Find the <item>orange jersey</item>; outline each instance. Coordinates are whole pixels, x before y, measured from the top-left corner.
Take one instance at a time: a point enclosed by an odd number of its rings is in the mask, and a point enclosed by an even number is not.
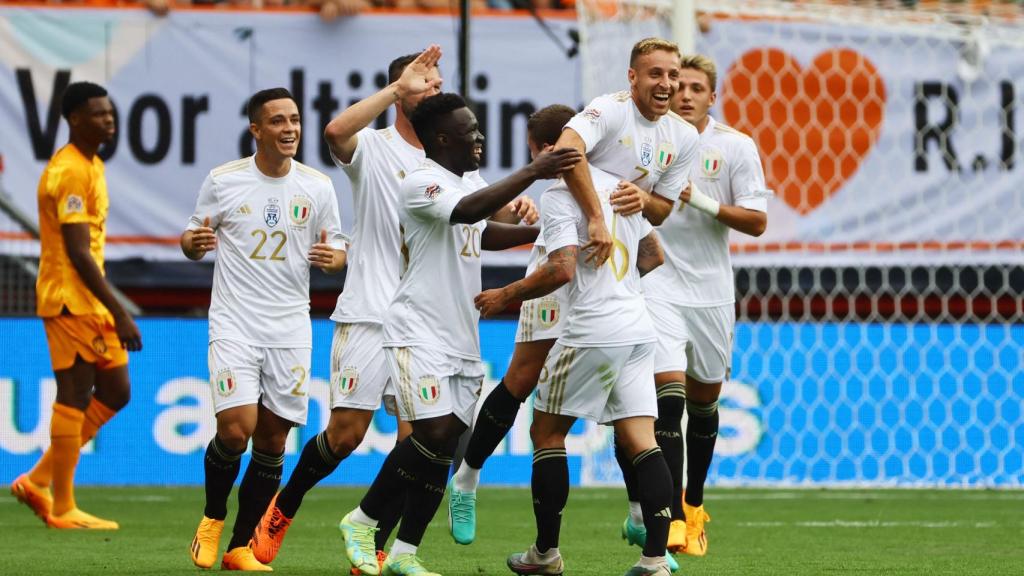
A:
[[[37,314],[42,317],[58,316],[65,307],[73,315],[109,315],[108,310],[84,284],[68,257],[61,231],[62,224],[87,223],[90,231],[90,253],[102,273],[104,268],[105,227],[109,204],[103,162],[97,155],[90,161],[71,143],[57,151],[45,168],[38,187],[38,200],[41,252],[37,285]]]

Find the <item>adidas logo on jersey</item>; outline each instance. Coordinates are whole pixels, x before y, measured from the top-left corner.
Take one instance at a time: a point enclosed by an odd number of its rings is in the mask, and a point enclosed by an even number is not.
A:
[[[252,211],[251,207],[247,204],[244,204],[238,208],[238,213],[239,213],[243,215],[248,215],[252,213]]]

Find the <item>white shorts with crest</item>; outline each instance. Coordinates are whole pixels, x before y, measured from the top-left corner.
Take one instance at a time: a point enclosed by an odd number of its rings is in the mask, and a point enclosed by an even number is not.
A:
[[[209,343],[208,360],[211,389],[216,413],[239,406],[261,404],[278,416],[299,425],[305,424],[308,410],[308,390],[311,356],[311,348],[276,348],[258,347],[232,340],[220,339]]]
[[[471,425],[481,392],[484,375],[483,364],[478,360],[469,360],[449,355],[441,351],[422,346],[384,348],[388,366],[395,388],[396,401],[400,418],[407,422],[454,414],[467,425]]]
[[[644,416],[658,417],[657,402],[654,380],[654,343],[609,347],[575,348],[556,342],[549,353],[540,377],[534,403],[535,409],[549,413],[582,418],[604,424],[631,417]]]
[[[331,408],[349,408],[372,411],[380,408],[382,399],[389,413],[395,414],[394,389],[387,366],[383,345],[383,328],[380,324],[363,322],[359,323],[336,323],[332,341],[331,364]]]

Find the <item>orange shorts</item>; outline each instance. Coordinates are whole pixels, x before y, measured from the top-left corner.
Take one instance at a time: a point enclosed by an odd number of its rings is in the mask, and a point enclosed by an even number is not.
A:
[[[77,356],[101,370],[108,370],[128,364],[128,356],[117,335],[112,318],[107,315],[65,315],[43,318],[44,326],[50,351],[52,369],[56,371],[69,369],[74,363]]]

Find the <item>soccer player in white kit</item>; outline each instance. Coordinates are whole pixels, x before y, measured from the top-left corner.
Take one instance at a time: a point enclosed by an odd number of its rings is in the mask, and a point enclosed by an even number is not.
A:
[[[449,489],[449,528],[456,543],[467,545],[474,541],[476,525],[476,492],[482,467],[515,422],[520,406],[534,390],[548,351],[562,332],[564,314],[568,308],[568,287],[564,287],[540,298],[522,303],[512,359],[504,377],[484,401],[470,438],[463,464],[453,477]],[[575,110],[563,105],[552,105],[535,112],[527,121],[528,144],[532,157],[552,148],[566,122],[576,114]],[[527,277],[539,268],[550,266],[541,233],[534,243],[526,271]]]
[[[347,261],[348,271],[344,288],[331,318],[335,323],[331,359],[331,417],[324,431],[308,441],[287,484],[271,503],[252,537],[255,557],[266,564],[273,561],[305,494],[324,478],[331,474],[361,443],[383,398],[394,400],[383,352],[383,318],[403,271],[402,235],[398,219],[399,189],[402,180],[422,163],[426,156],[408,118],[422,99],[438,93],[442,82],[437,66],[442,51],[435,44],[422,52],[398,57],[389,64],[389,85],[348,108],[328,124],[324,133],[336,163],[351,180],[353,191],[354,226]],[[379,523],[376,537],[379,556],[401,511],[402,501],[396,498],[390,515]],[[507,207],[508,218],[535,211],[533,203],[525,196]],[[396,123],[378,131],[369,125],[394,104]],[[474,188],[486,186],[476,170],[465,174],[464,179]],[[400,421],[399,441],[409,434],[408,424]]]
[[[655,356],[655,376],[659,399],[658,440],[669,461],[675,490],[669,549],[703,557],[708,547],[704,524],[709,518],[703,507],[703,490],[719,427],[718,400],[723,381],[729,379],[735,318],[734,282],[729,253],[729,229],[733,229],[755,237],[763,233],[767,224],[767,200],[772,194],[766,189],[763,172],[756,146],[750,137],[713,119],[708,113],[715,100],[716,71],[714,63],[703,55],[682,57],[679,91],[672,101],[672,109],[695,126],[700,133],[700,157],[691,170],[691,184],[681,192],[681,203],[658,230],[666,255],[666,264],[643,280],[644,289],[659,338]],[[681,497],[684,441],[681,424],[684,407],[688,416],[685,444],[688,465],[685,500]]]
[[[654,225],[659,225],[671,211],[680,191],[688,185],[690,169],[697,156],[698,134],[694,127],[669,109],[671,98],[676,94],[680,72],[678,47],[673,43],[657,38],[647,38],[636,43],[632,49],[628,76],[631,90],[598,97],[568,124],[558,143],[586,151],[587,162],[626,181],[636,180],[648,194],[642,213]],[[592,251],[586,258],[599,264],[604,262],[610,247],[600,205],[593,191],[585,163],[579,163],[565,179],[588,220],[589,241],[582,251]],[[631,506],[631,517],[623,524],[622,535],[628,543],[643,546],[647,536],[639,504]],[[623,470],[631,502],[638,503],[640,498],[633,490],[631,458],[617,446],[616,455]]]
[[[248,544],[255,526],[280,484],[286,436],[292,427],[306,422],[312,337],[309,313],[309,266],[314,266],[335,274],[345,266],[345,239],[342,233],[335,190],[329,177],[293,160],[302,133],[298,107],[286,88],[258,91],[247,104],[251,132],[256,144],[256,155],[224,164],[212,170],[202,185],[194,213],[181,239],[182,252],[192,260],[202,259],[208,251],[217,249],[210,313],[209,372],[218,430],[207,448],[204,461],[206,497],[204,515],[190,549],[194,564],[207,569],[215,562],[229,494],[240,468],[240,457],[252,439],[252,456],[239,490],[239,508],[231,540],[222,561],[222,570],[270,571],[254,557]]]
[[[537,390],[531,436],[534,447],[532,490],[538,537],[526,552],[509,556],[508,567],[517,574],[562,574],[564,566],[558,546],[561,516],[568,497],[569,478],[564,439],[578,417],[613,425],[620,443],[631,456],[641,484],[643,510],[649,533],[640,561],[625,573],[629,576],[670,574],[665,557],[671,493],[671,475],[654,437],[653,423],[658,414],[653,379],[653,361],[656,336],[642,296],[640,277],[661,264],[663,257],[651,225],[639,214],[624,217],[612,212],[609,198],[619,185],[620,179],[591,166],[590,172],[614,246],[607,264],[595,268],[578,258],[579,248],[587,244],[587,220],[563,181],[552,186],[541,199],[545,246],[550,250],[548,264],[524,279],[501,289],[485,291],[475,301],[484,318],[505,308],[509,302],[540,297],[569,282],[569,308],[563,332],[547,356]]]
[[[621,179],[620,191],[613,196],[611,206],[621,213],[628,213],[635,208],[619,202],[632,202],[618,198],[633,181],[645,191],[642,209],[644,216],[657,227],[670,213],[681,189],[686,186],[690,166],[696,157],[697,133],[693,126],[669,110],[670,99],[676,91],[679,73],[679,51],[676,44],[660,38],[647,38],[636,43],[632,48],[628,76],[630,90],[597,97],[567,125],[556,145],[572,147],[586,154],[586,161],[578,164],[564,178],[588,220],[588,244],[582,248],[587,261],[602,265],[611,253],[612,244],[603,216],[601,206],[589,177],[588,166],[593,165]]]
[[[500,182],[476,191],[463,178],[464,173],[478,169],[483,140],[475,117],[460,96],[442,93],[422,101],[410,118],[428,159],[402,182],[399,212],[409,256],[409,265],[385,316],[384,345],[401,418],[412,423],[413,433],[392,450],[359,506],[344,517],[340,526],[346,541],[346,554],[353,566],[368,574],[410,574],[432,576],[416,555],[417,547],[445,492],[445,486],[457,439],[472,420],[484,373],[479,351],[478,316],[471,299],[480,291],[481,250],[500,250],[531,242],[536,238],[537,229],[485,220],[539,178],[551,178],[571,168],[582,156],[571,149],[542,153],[530,164]],[[390,503],[400,493],[406,494],[401,526],[382,569],[377,566],[374,547],[375,526]]]

